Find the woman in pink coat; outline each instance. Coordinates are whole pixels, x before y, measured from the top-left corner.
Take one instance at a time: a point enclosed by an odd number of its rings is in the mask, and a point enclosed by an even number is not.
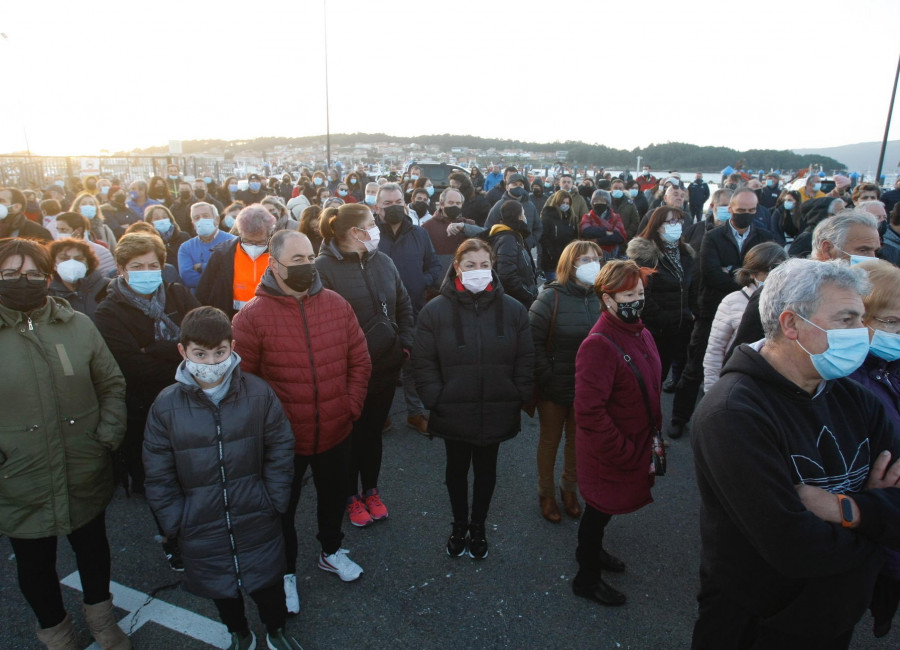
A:
[[[651,488],[654,483],[651,456],[652,433],[661,423],[660,392],[661,365],[654,339],[639,318],[644,305],[644,284],[653,270],[639,267],[634,261],[615,260],[604,265],[593,285],[600,302],[601,316],[579,349],[576,359],[575,393],[576,447],[578,485],[586,504],[579,529],[576,554],[579,570],[573,581],[573,593],[612,606],[624,604],[626,596],[602,580],[602,571],[623,572],[625,563],[603,550],[604,530],[613,515],[634,512],[652,501]],[[632,366],[642,375],[652,417],[651,423],[640,385]]]

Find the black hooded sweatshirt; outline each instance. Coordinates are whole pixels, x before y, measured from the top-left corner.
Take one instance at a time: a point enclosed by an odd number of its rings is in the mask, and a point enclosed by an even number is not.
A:
[[[721,379],[702,400],[695,415],[692,443],[701,498],[701,588],[699,599],[726,599],[770,629],[813,639],[831,639],[852,629],[870,602],[872,588],[883,561],[882,545],[900,549],[900,488],[865,489],[871,463],[885,449],[898,458],[900,443],[877,398],[849,378],[823,382],[814,397],[788,380],[749,345],[739,347],[722,370]],[[801,483],[852,496],[860,509],[860,526],[852,530],[824,521],[805,508],[793,486]],[[735,620],[733,628],[739,629],[743,622]]]

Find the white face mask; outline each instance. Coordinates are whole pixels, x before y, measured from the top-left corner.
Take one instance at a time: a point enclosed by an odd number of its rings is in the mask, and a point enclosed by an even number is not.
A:
[[[195,362],[189,359],[185,359],[185,368],[195,379],[206,384],[214,384],[221,380],[223,376],[227,373],[231,365],[231,354],[230,356],[221,362],[214,364],[203,364]]]
[[[358,229],[363,230],[369,234],[370,240],[364,241],[357,239],[357,241],[361,241],[364,245],[367,252],[374,252],[378,249],[378,245],[380,240],[380,230],[376,225],[369,229]]]
[[[460,276],[461,284],[469,291],[473,293],[479,293],[485,290],[492,280],[492,271],[489,269],[476,269],[478,270],[463,271]]]
[[[87,270],[86,264],[80,261],[74,259],[70,259],[59,263],[56,268],[57,272],[61,279],[65,282],[73,283],[85,277]]]
[[[256,245],[241,243],[241,247],[249,257],[253,260],[255,260],[261,256],[267,250],[268,246],[266,245]]]
[[[601,266],[598,260],[576,267],[576,278],[581,282],[587,285],[592,286],[599,273]]]

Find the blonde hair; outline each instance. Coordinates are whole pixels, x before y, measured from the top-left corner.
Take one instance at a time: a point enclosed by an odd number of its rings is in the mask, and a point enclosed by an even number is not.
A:
[[[559,284],[564,285],[568,283],[572,278],[575,272],[574,267],[574,263],[576,259],[590,252],[594,252],[602,260],[602,250],[595,242],[587,240],[573,240],[563,249],[558,262],[556,270],[557,275],[556,279]]]
[[[900,310],[900,269],[885,260],[871,259],[873,260],[860,263],[856,266],[866,271],[872,288],[868,294],[863,296],[863,301],[866,313],[863,320],[867,323],[872,319],[873,315],[888,309]]]

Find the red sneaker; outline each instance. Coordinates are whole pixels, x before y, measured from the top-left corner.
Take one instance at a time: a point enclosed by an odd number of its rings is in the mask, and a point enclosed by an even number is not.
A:
[[[364,499],[364,503],[372,520],[381,520],[388,517],[388,510],[381,500],[377,490],[373,488],[372,490],[366,492]]]
[[[373,523],[373,519],[363,502],[358,496],[354,496],[348,504],[347,509],[348,514],[351,524],[358,527],[364,527]]]

